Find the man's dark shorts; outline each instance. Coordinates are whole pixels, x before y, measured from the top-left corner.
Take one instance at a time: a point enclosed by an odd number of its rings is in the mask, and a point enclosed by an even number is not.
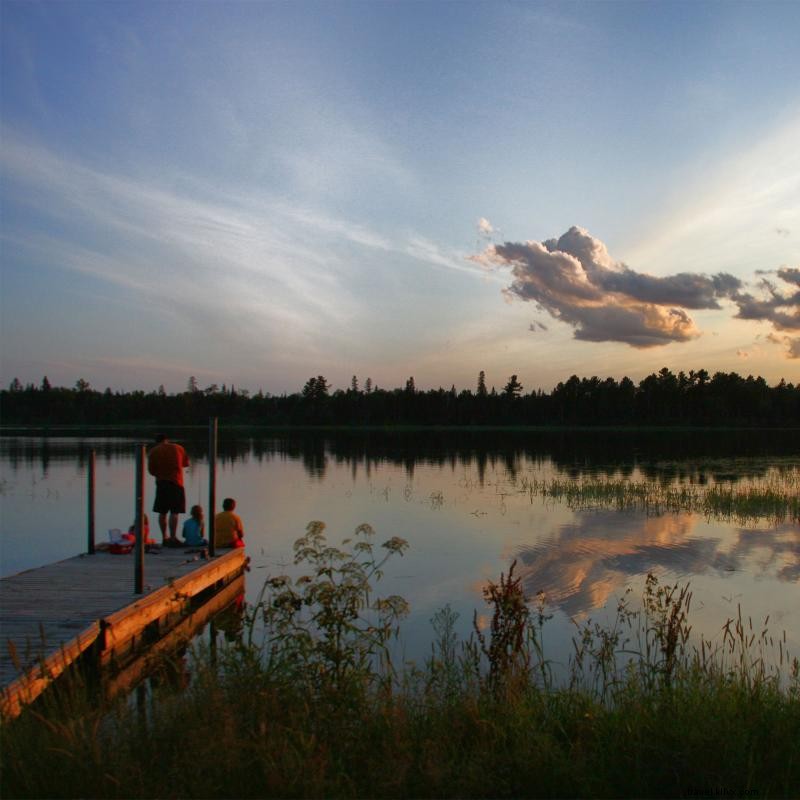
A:
[[[184,487],[176,484],[170,481],[162,480],[156,480],[156,495],[153,507],[153,511],[159,513],[185,513],[186,506],[185,493]]]

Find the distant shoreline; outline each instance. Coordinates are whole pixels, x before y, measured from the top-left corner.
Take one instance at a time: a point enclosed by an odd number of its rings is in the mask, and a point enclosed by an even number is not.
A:
[[[294,432],[376,432],[399,433],[430,432],[521,432],[540,433],[585,432],[628,433],[722,432],[763,431],[775,432],[782,431],[800,432],[800,426],[780,426],[726,425],[714,426],[658,425],[649,426],[641,425],[552,425],[548,426],[500,425],[375,425],[260,425],[248,423],[227,423],[220,419],[219,424],[224,430],[237,431]],[[0,436],[26,435],[31,433],[50,434],[81,434],[85,433],[110,435],[138,431],[208,431],[207,425],[185,425],[159,424],[151,422],[130,422],[111,425],[64,424],[42,425],[0,425]]]

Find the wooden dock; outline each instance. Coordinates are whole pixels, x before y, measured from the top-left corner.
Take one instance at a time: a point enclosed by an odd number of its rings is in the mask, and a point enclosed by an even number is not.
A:
[[[233,549],[208,561],[179,547],[145,555],[145,592],[137,595],[134,591],[133,554],[118,555],[100,551],[90,555],[83,555],[0,579],[0,714],[9,718],[18,715],[22,707],[37,698],[53,680],[80,657],[91,657],[100,669],[114,675],[115,692],[133,684],[145,671],[147,658],[164,647],[164,635],[190,637],[215,613],[244,589],[245,549]]]

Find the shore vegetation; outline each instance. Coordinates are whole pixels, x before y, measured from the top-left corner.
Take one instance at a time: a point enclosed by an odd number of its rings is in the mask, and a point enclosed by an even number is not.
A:
[[[488,623],[482,627],[476,611],[473,634],[465,641],[455,635],[456,616],[447,606],[434,616],[431,654],[423,665],[393,664],[391,646],[408,607],[402,597],[376,597],[375,588],[388,559],[402,555],[408,545],[397,537],[378,547],[367,524],[336,548],[327,541],[322,523],[314,522],[295,546],[297,577],[273,576],[245,612],[241,635],[225,645],[209,641],[194,648],[188,685],[151,678],[147,700],[106,703],[97,687],[75,679],[2,727],[3,794],[7,797],[272,797],[291,798],[418,797],[794,797],[800,782],[800,665],[786,650],[785,635],[753,623],[740,608],[716,636],[695,635],[690,622],[692,595],[689,585],[669,585],[649,575],[640,598],[623,595],[609,624],[578,621],[569,666],[559,678],[542,642],[549,616],[545,597],[526,597],[514,566],[484,588]]]

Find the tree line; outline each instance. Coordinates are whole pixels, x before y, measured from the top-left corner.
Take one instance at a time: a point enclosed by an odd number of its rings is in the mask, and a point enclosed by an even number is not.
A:
[[[704,370],[677,373],[664,368],[635,384],[630,378],[570,377],[548,393],[538,389],[526,394],[517,375],[511,375],[501,390],[487,387],[484,371],[479,372],[474,390],[439,389],[418,390],[411,376],[402,388],[382,389],[368,378],[361,387],[355,375],[347,389],[334,389],[323,375],[311,376],[299,392],[275,395],[213,384],[202,389],[194,377],[190,377],[184,392],[168,394],[162,385],[156,391],[97,391],[82,377],[71,387],[54,387],[45,376],[40,385],[24,385],[16,378],[0,395],[0,419],[3,425],[104,425],[127,424],[184,425],[205,424],[213,415],[228,423],[283,426],[323,425],[558,426],[797,426],[800,419],[800,386],[782,380],[772,387],[763,378],[720,372],[713,375]]]

